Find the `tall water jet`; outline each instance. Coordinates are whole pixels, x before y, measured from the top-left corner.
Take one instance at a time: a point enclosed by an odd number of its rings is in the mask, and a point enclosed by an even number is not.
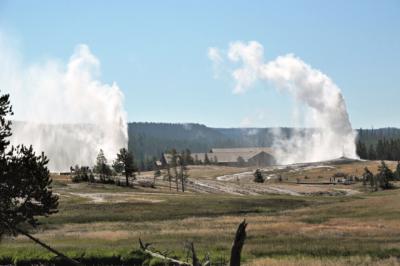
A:
[[[100,81],[100,62],[91,52],[88,46],[83,44],[77,46],[74,52],[66,64],[54,59],[31,65],[24,64],[21,57],[4,36],[0,34],[0,87],[3,93],[10,93],[14,111],[13,135],[10,140],[13,145],[21,144],[32,145],[37,152],[45,152],[49,159],[49,169],[56,171],[66,170],[74,164],[85,165],[93,165],[99,149],[103,149],[106,156],[111,160],[120,148],[127,147],[128,140],[126,115],[123,104],[123,94],[117,84],[105,84]]]
[[[233,69],[231,74],[236,83],[233,93],[242,93],[248,90],[256,81],[261,80],[267,81],[280,91],[287,91],[298,102],[306,107],[301,120],[306,122],[303,126],[308,130],[297,129],[294,135],[289,138],[283,138],[280,132],[276,129],[274,142],[275,154],[278,161],[283,164],[288,163],[316,161],[334,159],[343,156],[357,159],[355,143],[356,135],[352,128],[343,96],[339,88],[329,77],[292,54],[281,56],[270,62],[264,62],[264,49],[260,43],[252,41],[248,43],[238,42],[231,43],[225,57],[231,63],[240,63],[241,67]],[[222,52],[211,47],[213,56],[209,58],[216,64],[221,64]],[[219,58],[218,62],[212,58]]]

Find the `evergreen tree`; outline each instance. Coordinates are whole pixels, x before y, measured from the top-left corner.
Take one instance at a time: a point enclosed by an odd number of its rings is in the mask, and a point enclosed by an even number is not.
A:
[[[100,177],[100,181],[104,182],[108,182],[110,181],[109,179],[111,174],[111,170],[108,164],[107,165],[107,160],[102,149],[100,149],[99,153],[96,159],[96,164],[94,168],[95,173],[98,173]]]
[[[359,140],[356,147],[358,156],[362,159],[367,159],[368,155],[367,153],[367,149],[364,143]]]
[[[210,163],[210,159],[209,161],[208,155],[206,152],[204,155],[204,163],[205,165],[209,165]]]
[[[0,198],[0,240],[3,235],[12,235],[16,236],[20,234],[24,235],[43,247],[63,258],[69,261],[70,265],[78,265],[76,261],[70,259],[63,254],[50,247],[28,233],[26,230],[30,227],[36,228],[39,224],[38,218],[42,216],[46,217],[58,211],[58,196],[53,194],[51,185],[52,181],[50,177],[50,173],[47,167],[48,161],[47,157],[43,153],[36,155],[31,146],[18,145],[17,147],[9,147],[10,143],[8,139],[12,134],[11,129],[11,121],[7,120],[7,116],[13,115],[8,93],[0,96]]]
[[[357,150],[357,153],[361,159],[365,159],[374,160],[378,159],[383,160],[397,160],[398,156],[400,159],[400,140],[389,140],[383,139],[379,140],[375,147],[372,143],[369,146],[369,148],[367,148],[364,142],[358,141],[356,146]]]
[[[27,224],[33,227],[38,225],[37,217],[42,216],[47,216],[57,212],[58,202],[58,197],[52,193],[51,186],[52,181],[47,166],[48,160],[44,154],[37,156],[34,152],[32,147],[26,147],[22,145],[9,148],[10,143],[8,139],[12,134],[11,129],[11,121],[7,120],[6,117],[13,114],[11,105],[9,99],[9,95],[0,95],[0,201],[0,235],[7,234],[18,235],[22,230],[22,226]]]
[[[129,152],[128,152],[126,148],[122,148],[117,155],[117,157],[116,162],[122,166],[126,181],[126,186],[129,186],[129,178],[135,178],[134,171],[135,173],[136,167],[135,169],[134,159],[133,155]]]
[[[77,164],[74,168],[71,167],[73,171],[71,172],[71,176],[72,182],[78,183],[79,182],[86,182],[91,181],[92,176],[90,168],[86,166],[81,166],[80,168]]]
[[[395,179],[398,180],[400,180],[400,161],[398,161],[396,168],[396,170],[394,176],[395,174]]]
[[[254,173],[254,182],[261,183],[263,183],[265,180],[260,170],[261,169],[257,169]]]
[[[368,157],[366,157],[370,160],[376,160],[377,158],[376,152],[374,147],[371,143],[370,146],[368,150]]]
[[[377,145],[376,148],[376,153],[377,159],[385,160],[386,158],[385,153],[384,142],[383,140],[379,140]]]
[[[184,161],[185,165],[190,165],[194,163],[194,161],[191,155],[191,151],[189,149],[185,149],[184,154],[183,152]]]
[[[381,164],[378,168],[377,180],[380,188],[383,189],[388,189],[392,187],[392,186],[390,183],[390,181],[394,179],[394,177],[393,173],[390,168],[388,168],[384,161],[381,161]]]
[[[114,161],[112,166],[114,170],[117,174],[121,174],[123,172],[124,168],[123,164],[116,160]]]
[[[363,185],[367,185],[365,184],[369,183],[372,189],[373,188],[375,187],[375,183],[374,176],[367,167],[364,168],[363,181]]]

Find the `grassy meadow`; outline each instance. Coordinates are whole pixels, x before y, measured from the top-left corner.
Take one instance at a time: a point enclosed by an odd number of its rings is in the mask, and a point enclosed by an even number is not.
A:
[[[187,253],[185,242],[193,241],[200,258],[208,254],[214,262],[227,260],[234,234],[239,223],[245,218],[248,223],[247,238],[242,254],[245,265],[399,265],[400,251],[400,191],[396,189],[376,192],[364,192],[350,196],[296,196],[271,194],[252,196],[221,194],[206,194],[189,192],[179,193],[166,189],[136,188],[132,189],[110,185],[81,183],[73,184],[65,180],[55,180],[54,191],[60,194],[59,213],[47,218],[41,219],[42,225],[33,235],[74,258],[126,258],[139,248],[138,239],[151,243],[154,248],[186,261]],[[21,262],[36,259],[48,259],[54,256],[21,235],[15,238],[4,238],[0,244],[0,262],[14,261]],[[108,195],[105,201],[95,201],[98,195]],[[347,166],[341,166],[340,172]]]

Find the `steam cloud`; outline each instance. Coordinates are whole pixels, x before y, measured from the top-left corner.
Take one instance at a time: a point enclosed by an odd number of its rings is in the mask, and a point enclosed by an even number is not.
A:
[[[103,149],[106,156],[110,159],[114,158],[119,149],[127,146],[127,122],[123,104],[123,95],[117,84],[104,84],[99,80],[100,62],[91,52],[88,46],[83,44],[77,46],[73,54],[66,65],[57,60],[48,60],[43,63],[23,66],[21,58],[9,40],[0,33],[0,87],[3,93],[10,93],[16,120],[13,124],[13,135],[10,140],[13,145],[21,144],[32,145],[37,152],[44,151],[50,161],[49,169],[59,171],[68,169],[73,165],[93,165],[99,149]]]
[[[232,63],[240,63],[240,67],[233,70],[231,74],[236,83],[233,93],[244,93],[258,80],[268,81],[280,91],[287,91],[298,102],[306,106],[306,111],[303,116],[309,130],[297,129],[294,135],[289,138],[283,136],[278,128],[275,133],[274,148],[278,162],[284,164],[289,163],[319,161],[333,159],[344,156],[351,158],[357,158],[355,146],[355,134],[351,126],[344,99],[339,88],[335,85],[331,79],[320,71],[311,67],[299,58],[291,54],[279,56],[274,60],[264,63],[264,49],[260,43],[253,41],[248,43],[238,42],[231,43],[225,56]],[[216,48],[209,48],[209,58],[216,64],[221,64],[223,53]]]

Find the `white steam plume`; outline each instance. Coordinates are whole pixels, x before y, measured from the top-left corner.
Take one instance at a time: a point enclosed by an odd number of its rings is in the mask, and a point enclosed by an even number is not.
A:
[[[99,149],[103,149],[108,159],[112,159],[120,148],[127,146],[127,126],[126,115],[123,105],[123,94],[116,84],[104,84],[99,80],[100,62],[91,52],[88,46],[83,44],[77,46],[73,54],[66,65],[56,60],[48,60],[38,64],[28,65],[24,64],[16,50],[11,47],[10,40],[0,33],[0,85],[1,93],[10,93],[12,103],[15,114],[12,130],[11,144],[15,145],[19,144],[32,145],[37,152],[44,151],[50,161],[49,169],[59,171],[68,169],[73,165],[92,165],[95,161]]]
[[[311,67],[299,58],[291,54],[277,57],[275,60],[265,63],[263,57],[264,53],[263,46],[257,42],[253,41],[248,43],[236,42],[230,44],[227,57],[231,62],[241,63],[241,67],[233,70],[232,76],[236,83],[233,93],[242,93],[249,89],[257,80],[264,80],[270,82],[273,86],[280,90],[286,91],[299,102],[306,106],[307,111],[305,115],[306,127],[312,128],[306,131],[298,129],[291,138],[283,138],[277,129],[274,145],[278,162],[283,163],[308,162],[333,159],[344,156],[351,158],[357,158],[355,146],[355,134],[351,126],[344,99],[339,88],[335,85],[331,79],[320,71]],[[215,58],[222,57],[219,53]]]

